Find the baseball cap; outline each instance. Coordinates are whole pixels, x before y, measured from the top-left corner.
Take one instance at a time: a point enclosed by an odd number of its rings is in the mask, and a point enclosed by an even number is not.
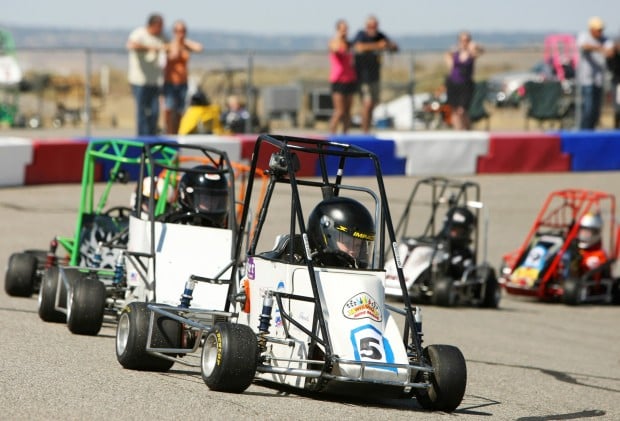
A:
[[[594,16],[589,19],[588,23],[588,27],[591,29],[604,29],[604,23],[602,19],[600,17]]]

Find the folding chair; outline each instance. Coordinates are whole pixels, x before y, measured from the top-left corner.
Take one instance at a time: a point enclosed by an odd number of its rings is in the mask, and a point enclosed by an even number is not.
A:
[[[560,128],[564,128],[564,123],[568,118],[571,111],[575,107],[567,99],[564,93],[562,85],[560,81],[552,81],[536,82],[530,81],[525,83],[525,97],[527,108],[525,118],[525,128],[529,130],[529,120],[533,119],[538,121],[540,127],[542,127],[544,122],[551,122],[558,121]]]
[[[474,124],[481,120],[486,120],[486,130],[489,130],[490,126],[490,115],[487,111],[484,105],[487,98],[488,89],[488,85],[487,81],[476,82],[471,103],[468,110],[469,118],[471,123]]]

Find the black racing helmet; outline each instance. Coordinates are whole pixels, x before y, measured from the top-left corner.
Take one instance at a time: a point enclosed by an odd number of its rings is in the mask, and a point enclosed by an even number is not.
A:
[[[471,236],[476,225],[476,218],[472,212],[465,207],[452,207],[446,214],[442,231],[445,236],[457,245],[465,246],[471,242]]]
[[[182,177],[179,183],[179,192],[178,201],[184,211],[197,213],[206,218],[215,227],[225,227],[229,208],[229,192],[227,178],[214,167],[207,165],[200,165],[185,173]]]
[[[358,267],[364,268],[369,266],[376,233],[373,218],[365,206],[355,200],[344,197],[333,197],[319,203],[310,214],[308,222],[308,237],[311,249],[322,254],[345,253],[352,257]]]

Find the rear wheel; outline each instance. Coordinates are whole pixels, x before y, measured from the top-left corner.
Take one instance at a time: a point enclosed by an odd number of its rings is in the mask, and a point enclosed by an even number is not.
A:
[[[494,270],[489,268],[484,281],[484,285],[483,289],[484,293],[481,301],[480,306],[486,308],[497,308],[501,299],[501,289]]]
[[[564,281],[563,286],[563,291],[562,300],[564,304],[571,305],[578,305],[585,301],[585,296],[587,292],[583,283],[579,278],[569,278]]]
[[[37,265],[36,257],[28,253],[15,253],[10,256],[5,278],[5,290],[7,294],[11,296],[28,297],[32,295],[34,288],[34,279],[36,275]]]
[[[44,273],[38,297],[38,313],[41,319],[47,322],[64,323],[66,320],[66,314],[55,309],[56,299],[59,284],[61,283],[60,300],[66,304],[66,289],[64,288],[64,284],[59,278],[59,269],[56,265],[46,269]]]
[[[67,325],[70,331],[75,334],[88,335],[95,335],[100,331],[103,321],[106,298],[106,289],[103,283],[89,274],[75,281],[70,289],[67,302]]]
[[[457,300],[456,291],[453,285],[453,280],[448,277],[442,277],[433,282],[433,303],[440,306],[451,307],[455,305]]]
[[[126,369],[150,371],[167,371],[172,367],[174,361],[158,357],[146,351],[151,311],[144,302],[132,302],[122,310],[117,327],[116,336],[116,354],[118,362]],[[177,321],[155,313],[151,344],[152,348],[179,348],[181,327]]]
[[[423,354],[426,360],[430,363],[433,368],[434,372],[429,375],[429,379],[431,384],[428,389],[416,389],[415,394],[418,401],[424,409],[450,412],[454,411],[460,404],[465,393],[467,378],[467,372],[465,359],[460,350],[456,347],[448,345],[430,345],[424,349]]]
[[[235,393],[241,393],[249,387],[254,378],[258,361],[258,345],[256,335],[248,326],[226,322],[216,324],[208,334],[204,344],[201,359],[201,372],[203,380],[211,390]]]

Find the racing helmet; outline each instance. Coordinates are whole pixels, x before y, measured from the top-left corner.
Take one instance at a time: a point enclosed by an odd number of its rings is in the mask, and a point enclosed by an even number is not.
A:
[[[443,227],[442,232],[452,243],[454,245],[464,247],[471,242],[471,236],[476,224],[476,219],[473,213],[465,207],[459,206],[450,209],[446,214]]]
[[[601,232],[603,224],[603,220],[599,212],[594,213],[587,213],[579,220],[579,229],[577,235],[578,247],[582,249],[588,249],[601,243]]]
[[[215,227],[225,227],[229,208],[229,196],[228,183],[226,177],[218,171],[215,167],[208,165],[199,165],[184,174],[179,183],[178,202],[182,210],[199,214],[209,221]]]
[[[333,197],[322,201],[314,208],[309,217],[308,224],[308,238],[311,249],[321,254],[326,255],[344,252],[353,258],[357,267],[364,268],[369,266],[375,235],[375,227],[373,218],[365,206],[353,199],[344,197]]]

